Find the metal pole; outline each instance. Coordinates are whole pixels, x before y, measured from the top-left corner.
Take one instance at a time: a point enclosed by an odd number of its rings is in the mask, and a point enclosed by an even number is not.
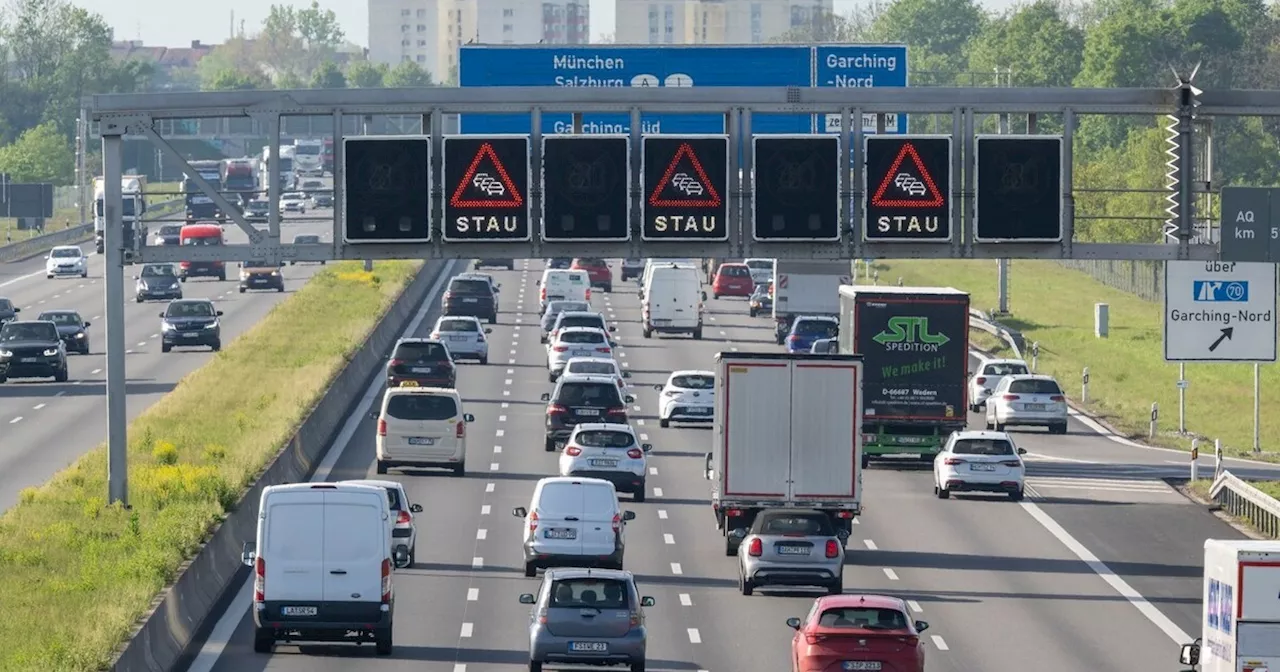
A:
[[[113,128],[114,133],[109,135],[104,123],[102,142],[104,185],[104,222],[106,349],[107,424],[108,432],[108,503],[128,506],[127,437],[125,350],[124,287],[122,193],[122,129]]]
[[[1260,364],[1255,363],[1253,367],[1253,380],[1254,392],[1253,415],[1254,428],[1253,429],[1253,444],[1252,449],[1255,454],[1261,452],[1260,443]]]
[[[998,284],[998,313],[1002,315],[1009,313],[1009,301],[1008,297],[1009,283],[1009,259],[1002,258],[997,260]],[[1009,113],[1003,113],[998,116],[998,131],[1001,135],[1010,133]],[[1011,87],[1011,70],[1001,73],[998,67],[996,71],[997,79],[997,86],[1003,87],[1007,85]],[[1001,79],[1000,74],[1005,74],[1007,78]]]
[[[1222,461],[1223,463],[1221,440],[1216,438],[1214,441],[1214,479],[1216,480],[1221,473],[1222,469]]]
[[[1190,469],[1190,479],[1193,483],[1199,479],[1198,468],[1198,456],[1199,438],[1193,438],[1190,456],[1191,460]]]
[[[87,215],[87,205],[92,192],[88,189],[89,179],[86,173],[87,169],[87,157],[88,131],[89,123],[87,110],[82,109],[77,125],[76,154],[77,178],[77,202],[79,213],[78,223],[83,225],[88,222]]]
[[[1185,363],[1179,363],[1178,386],[1178,396],[1179,418],[1178,434],[1187,434],[1185,417],[1186,409],[1186,384],[1185,386],[1186,374]]]
[[[369,135],[370,125],[372,120],[371,115],[363,115],[361,118],[361,135]],[[373,259],[363,259],[363,268],[365,272],[372,272],[373,268]]]

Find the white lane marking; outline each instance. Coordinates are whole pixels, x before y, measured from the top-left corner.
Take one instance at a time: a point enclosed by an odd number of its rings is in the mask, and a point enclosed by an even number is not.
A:
[[[688,607],[692,606],[692,601],[690,595],[686,593],[679,593],[679,600],[682,606]]]
[[[1088,460],[1084,460],[1046,455],[1032,452],[1026,453],[1026,457],[1037,458],[1035,459],[1059,462],[1065,462],[1083,464],[1091,464],[1096,463],[1096,461]],[[1179,462],[1180,465],[1185,462]]]
[[[15,424],[19,422],[23,419],[23,416],[17,416],[10,420],[9,424]]]
[[[478,601],[479,596],[479,592],[478,588],[468,588],[467,601]]]
[[[663,537],[664,539],[664,543],[668,545],[675,545],[675,540],[673,534],[668,533],[664,533]]]
[[[504,409],[509,408],[509,403],[507,402],[501,402],[501,403],[500,407]]]
[[[852,520],[852,524],[856,525],[860,524],[860,520],[858,518],[855,518]]]
[[[663,520],[668,519],[668,512],[660,508],[657,513],[658,514],[658,518]]]
[[[622,362],[622,366],[625,368],[629,368],[630,367],[630,363],[628,362]]]
[[[516,363],[516,359],[515,358],[511,358],[508,363],[510,364],[514,364]]]
[[[694,628],[688,628],[687,630],[689,639],[692,644],[698,644],[702,642],[701,637],[698,629]]]
[[[732,347],[729,349],[733,352],[737,352],[738,350],[738,348],[736,347]]]
[[[890,568],[883,568],[883,571],[889,580],[897,581],[899,578],[895,571]]]
[[[475,569],[483,568],[484,564],[484,560],[483,557],[476,556],[478,557],[473,557],[472,564],[472,568]]]
[[[138,341],[137,346],[141,347],[145,347],[147,344],[144,340],[143,342],[139,342]]]
[[[509,386],[513,384],[513,380],[511,379],[505,379],[503,384]]]
[[[645,433],[641,433],[640,432],[639,437],[641,441],[648,441],[649,436]],[[637,408],[637,412],[639,410],[638,406]]]
[[[463,623],[461,629],[460,633],[460,637],[465,638],[470,638],[473,633],[473,623]]]
[[[507,375],[513,375],[514,373],[514,369],[507,369],[506,372]]]
[[[682,575],[683,571],[680,563],[674,563],[674,562],[670,564],[671,571],[675,575]]]
[[[498,471],[500,467],[499,468],[499,463],[495,462],[492,462],[490,466],[490,471]]]
[[[644,419],[637,419],[636,421],[637,425],[642,426],[646,423],[645,422]]]
[[[506,422],[508,416],[504,415],[500,415],[498,419],[498,422]]]
[[[101,373],[102,369],[98,368],[100,369],[95,369],[91,371],[91,375],[97,375]]]
[[[496,454],[498,454],[502,453],[502,446],[498,445],[494,445],[494,451],[492,451]]]
[[[641,407],[638,405],[634,405],[633,408],[634,411],[639,412],[641,411]]]
[[[466,664],[458,663],[453,666],[453,672],[466,672]]]
[[[65,395],[67,393],[64,391],[60,391],[54,395],[56,396],[54,397],[61,397]]]
[[[41,403],[36,405],[33,407],[33,410],[39,410],[45,407],[46,405],[45,403]]]
[[[906,600],[907,604],[912,611],[918,613],[922,612],[922,608],[919,603],[913,600]]]
[[[870,539],[864,539],[864,543],[869,550],[878,550],[878,548],[874,541]]]
[[[1088,549],[1071,535],[1066,530],[1034,503],[1019,502],[1023,509],[1086,564],[1101,578],[1137,608],[1142,614],[1175,642],[1179,644],[1191,641],[1191,637],[1182,630],[1118,575],[1102,562]]]
[[[661,497],[663,496],[663,492],[662,488],[658,487],[654,487],[653,490],[653,496],[657,497]]]
[[[157,333],[153,333],[149,338],[154,339],[154,338],[158,338],[161,335]]]
[[[503,437],[505,433],[506,432],[502,429],[497,429],[496,432],[496,436],[499,437]]]
[[[939,650],[944,651],[950,650],[949,649],[948,645],[942,637],[938,635],[932,635],[932,640],[935,645]]]
[[[510,390],[503,390],[502,393],[503,396],[510,396]]]
[[[486,484],[485,492],[488,493],[493,493],[495,489],[495,483],[490,482]]]
[[[652,475],[657,475],[658,471],[656,467],[650,467],[649,470],[649,474]]]
[[[483,540],[487,539],[487,529],[481,528],[477,530],[476,540]]]
[[[486,504],[481,507],[481,515],[490,515],[491,511],[491,505]]]

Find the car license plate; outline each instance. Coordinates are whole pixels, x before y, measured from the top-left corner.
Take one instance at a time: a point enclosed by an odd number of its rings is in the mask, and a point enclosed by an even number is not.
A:
[[[671,324],[671,320],[667,319],[654,319],[653,322],[656,325],[667,325]]]
[[[477,303],[478,299],[474,298],[464,298],[463,301],[465,303]]]
[[[450,337],[450,340],[453,341],[459,342],[471,340],[471,337],[464,335],[455,335]]]
[[[584,416],[590,416],[594,417],[600,415],[600,411],[597,409],[577,409],[577,415]]]
[[[971,469],[975,471],[991,472],[995,470],[995,466],[988,464],[971,464]]]
[[[32,357],[25,357],[20,359],[20,363],[34,363],[38,361],[38,358]]]
[[[881,670],[882,666],[881,662],[875,661],[845,661],[842,665],[842,669],[848,671],[864,671]]]
[[[564,300],[565,297],[561,295],[550,295],[547,297],[548,301],[559,300]]]
[[[809,555],[811,551],[810,547],[791,545],[779,545],[775,547],[778,554],[781,555],[792,555],[796,556],[801,555]]]
[[[185,332],[181,335],[185,338],[195,338],[198,336],[198,332]]]
[[[923,440],[922,437],[907,436],[905,437],[897,437],[896,441],[901,444],[917,444],[922,443]]]
[[[577,530],[573,528],[548,528],[545,533],[545,538],[552,539],[572,540],[577,538]]]
[[[608,653],[608,646],[606,642],[581,642],[571,641],[569,644],[569,650],[573,652]]]
[[[419,387],[419,384],[415,381],[409,380],[399,382],[399,387]]]
[[[1029,411],[1042,411],[1047,410],[1047,404],[1039,404],[1027,403],[1029,404],[1024,404],[1024,408]]]
[[[282,614],[286,616],[316,616],[318,612],[318,608],[314,606],[286,606],[281,609]]]
[[[589,462],[591,466],[612,468],[616,467],[618,463],[618,459],[590,459]]]
[[[435,444],[435,439],[431,437],[408,437],[408,445],[425,446],[431,446]]]
[[[415,373],[426,374],[432,371],[432,367],[411,367],[411,372]]]
[[[587,350],[574,350],[571,357],[586,357],[590,356],[591,352]]]
[[[688,410],[691,415],[707,415],[711,414],[712,408],[693,408]]]

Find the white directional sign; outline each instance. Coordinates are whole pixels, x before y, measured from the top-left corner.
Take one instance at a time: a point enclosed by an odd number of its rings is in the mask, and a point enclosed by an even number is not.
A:
[[[1263,263],[1168,261],[1166,267],[1164,346],[1166,362],[1275,362],[1277,358],[1277,264]]]

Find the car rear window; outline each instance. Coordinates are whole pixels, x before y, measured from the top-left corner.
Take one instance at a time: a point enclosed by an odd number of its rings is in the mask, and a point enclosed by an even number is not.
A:
[[[586,608],[609,609],[629,609],[630,590],[624,581],[613,579],[585,578],[558,579],[552,586],[549,606],[553,608],[581,609]]]
[[[81,322],[80,316],[74,313],[60,312],[47,312],[39,315],[37,320],[52,322],[56,325],[61,326],[78,326]]]
[[[1013,455],[1015,451],[1011,443],[1003,439],[963,439],[955,442],[952,448],[952,453],[967,455],[983,455],[998,456]]]
[[[818,514],[807,515],[788,514],[784,515],[765,515],[755,534],[780,535],[792,534],[829,536],[833,534],[830,522],[825,516]]]
[[[579,432],[574,440],[580,445],[586,447],[617,448],[626,448],[634,445],[634,437],[628,432],[613,430],[591,430]]]
[[[399,511],[401,508],[401,503],[400,492],[398,488],[385,487],[387,493],[389,504],[389,510],[394,511]]]
[[[574,301],[552,301],[548,306],[547,312],[554,317],[563,312],[586,311],[590,309],[590,304],[586,302]]]
[[[488,282],[482,280],[472,279],[455,279],[450,282],[449,291],[456,294],[489,294],[491,290]]]
[[[618,374],[613,364],[606,362],[582,361],[573,361],[571,360],[568,365],[568,372],[580,374],[613,375]]]
[[[479,331],[479,326],[474,320],[454,319],[441,320],[438,330],[444,332],[475,332]]]
[[[616,385],[610,384],[590,382],[567,382],[562,384],[555,401],[560,405],[573,406],[588,406],[617,407],[622,405],[618,390]]]
[[[866,629],[895,630],[906,629],[908,625],[907,617],[901,611],[894,609],[873,608],[865,607],[839,607],[824,609],[819,618],[818,626],[837,628],[841,627]]]
[[[396,346],[392,359],[408,360],[420,362],[427,361],[444,361],[449,359],[448,351],[445,346],[439,343],[421,342],[403,343]]]
[[[832,321],[820,320],[801,320],[796,323],[795,332],[797,334],[809,336],[815,336],[819,338],[833,338],[838,337],[838,324]]]
[[[598,315],[565,315],[560,318],[559,325],[561,329],[573,327],[586,327],[603,329],[605,325],[603,318]]]
[[[676,387],[686,389],[703,390],[714,388],[714,377],[703,375],[679,375],[672,378],[671,384]]]
[[[1018,380],[1011,383],[1008,391],[1011,393],[1026,394],[1036,394],[1061,395],[1061,390],[1056,381],[1041,379],[1032,379],[1030,380]]]
[[[750,275],[750,271],[748,267],[744,266],[729,266],[721,266],[718,273],[728,277],[746,277]]]
[[[751,260],[744,263],[748,268],[758,270],[772,270],[774,264],[770,261],[764,260]]]
[[[423,421],[440,421],[449,420],[457,417],[458,413],[456,401],[452,397],[429,394],[410,393],[406,394],[393,394],[387,405],[386,413],[393,418],[404,420]]]
[[[999,376],[1027,374],[1029,372],[1026,366],[1022,364],[1008,363],[1000,363],[998,364],[989,364],[984,367],[983,372],[986,375]]]
[[[580,258],[575,260],[575,262],[578,266],[585,267],[606,267],[607,263],[604,259],[596,258]]]
[[[559,341],[563,343],[584,344],[602,343],[605,340],[603,334],[597,331],[573,331],[569,332],[562,332],[559,336]]]

